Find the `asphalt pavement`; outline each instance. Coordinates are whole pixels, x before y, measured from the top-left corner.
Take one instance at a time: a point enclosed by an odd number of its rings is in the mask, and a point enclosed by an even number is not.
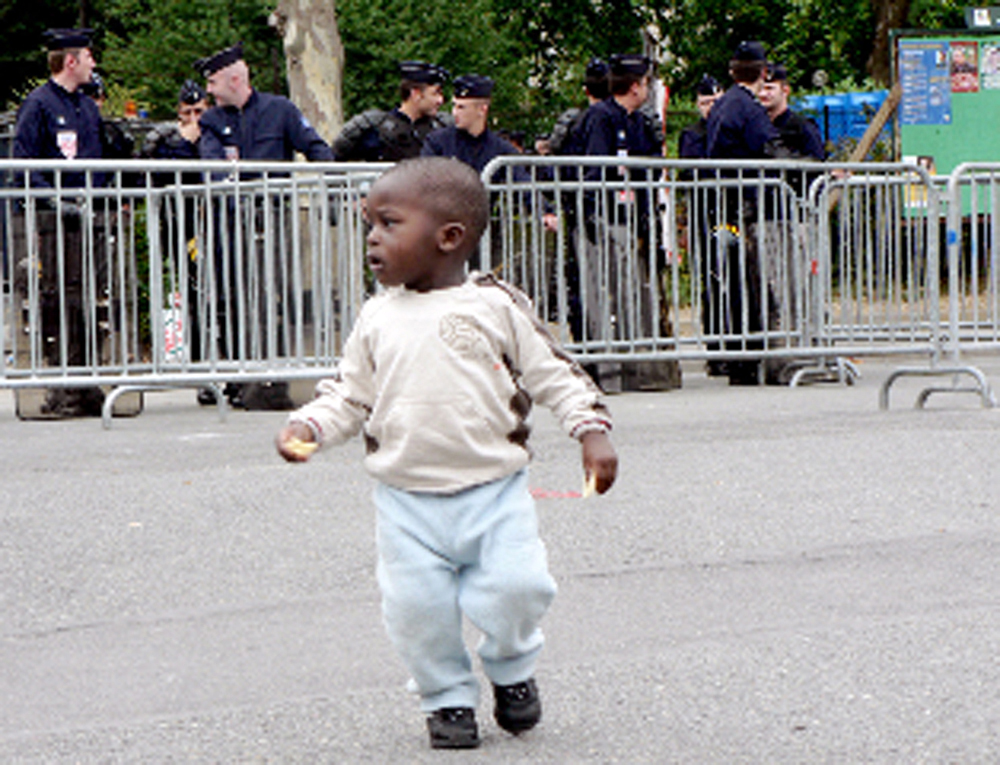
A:
[[[494,725],[487,692],[479,711],[484,744],[474,752],[432,752],[406,674],[383,634],[374,569],[372,482],[361,468],[361,441],[321,452],[307,465],[285,465],[272,446],[282,413],[232,412],[223,420],[188,390],[148,393],[143,413],[102,430],[99,420],[18,421],[10,392],[0,392],[0,762],[9,763],[923,763],[996,763],[1000,753],[1000,413],[968,394],[934,394],[924,410],[912,405],[927,380],[903,379],[893,387],[890,410],[878,409],[878,387],[898,362],[868,360],[855,386],[825,383],[799,388],[732,388],[687,364],[683,390],[610,396],[621,466],[618,484],[604,497],[582,499],[579,447],[559,432],[547,411],[537,413],[531,480],[559,594],[544,623],[547,643],[537,672],[545,713],[540,727],[516,739]],[[1000,359],[985,357],[974,361],[1000,386]]]

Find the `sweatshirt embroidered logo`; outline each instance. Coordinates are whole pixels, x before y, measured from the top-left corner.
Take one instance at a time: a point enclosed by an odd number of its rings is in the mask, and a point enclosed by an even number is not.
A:
[[[469,316],[457,314],[449,314],[442,317],[439,326],[439,333],[444,343],[463,356],[480,357],[488,360],[491,356],[485,341],[483,329],[475,319]]]

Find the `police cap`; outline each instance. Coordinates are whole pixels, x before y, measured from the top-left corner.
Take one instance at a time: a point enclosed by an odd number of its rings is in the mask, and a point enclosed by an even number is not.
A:
[[[607,78],[609,71],[609,67],[607,63],[601,59],[595,57],[590,60],[587,65],[585,71],[585,78],[589,80],[597,80]]]
[[[494,88],[494,82],[490,77],[474,74],[468,74],[457,77],[454,81],[454,98],[490,98]]]
[[[201,86],[193,80],[187,79],[182,85],[178,94],[178,103],[194,104],[199,101],[207,99],[207,94]]]
[[[76,28],[74,29],[49,29],[44,34],[48,51],[54,51],[79,48],[89,48],[95,30],[88,28]]]
[[[611,74],[618,76],[629,74],[641,76],[646,75],[651,70],[652,62],[650,58],[641,54],[613,54],[609,61]]]
[[[788,77],[786,68],[783,64],[770,62],[768,64],[768,74],[766,78],[767,82],[787,81]]]
[[[715,95],[722,90],[721,86],[717,80],[705,72],[696,87],[696,94],[702,96],[710,96]]]
[[[207,78],[216,72],[238,61],[243,59],[243,50],[242,41],[232,46],[224,49],[210,56],[199,59],[194,63],[194,67],[203,77]]]
[[[766,61],[766,54],[763,46],[760,42],[754,41],[743,41],[737,47],[733,55],[734,60],[746,62],[762,62]]]
[[[401,79],[431,85],[441,84],[448,80],[451,74],[445,69],[435,64],[419,61],[400,61],[399,66]]]

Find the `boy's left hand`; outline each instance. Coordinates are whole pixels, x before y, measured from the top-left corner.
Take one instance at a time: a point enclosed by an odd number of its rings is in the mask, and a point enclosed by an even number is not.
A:
[[[584,473],[587,478],[593,476],[596,493],[602,494],[609,490],[614,482],[617,474],[618,457],[606,432],[592,431],[584,434],[581,439]]]

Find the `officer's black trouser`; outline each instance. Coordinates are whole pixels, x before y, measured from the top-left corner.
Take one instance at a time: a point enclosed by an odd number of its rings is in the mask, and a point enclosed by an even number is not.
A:
[[[724,336],[723,348],[744,353],[764,349],[763,339],[747,339],[748,335],[761,332],[763,327],[762,316],[759,255],[756,244],[756,206],[746,193],[731,189],[716,192],[710,205],[711,243],[708,254],[709,259],[703,315],[706,334]],[[759,359],[730,359],[725,366],[731,382],[752,383],[758,379]]]

